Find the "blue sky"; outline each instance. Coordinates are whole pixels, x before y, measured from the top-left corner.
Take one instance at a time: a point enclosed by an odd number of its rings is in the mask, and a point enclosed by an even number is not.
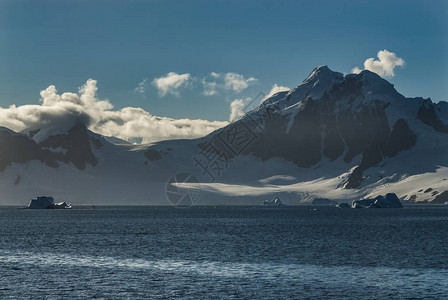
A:
[[[225,121],[229,120],[230,104],[233,100],[256,96],[261,91],[267,94],[274,84],[294,88],[318,65],[328,65],[332,70],[348,73],[356,66],[362,67],[364,61],[384,49],[395,53],[406,62],[405,66],[396,68],[394,77],[387,77],[403,95],[430,97],[435,101],[448,100],[448,1],[214,1],[15,1],[0,1],[0,106],[4,108],[10,105],[39,104],[39,92],[54,84],[59,92],[75,92],[90,78],[97,80],[98,98],[109,100],[117,109],[125,107],[140,107],[156,116]],[[170,71],[179,74],[190,74],[189,80],[172,93],[161,94],[154,83],[154,79],[166,76]],[[249,85],[245,88],[224,87],[224,78],[227,73],[239,74]],[[204,95],[204,77],[208,83],[215,79],[211,72],[220,73],[219,86],[214,95]],[[145,79],[141,93],[134,89]]]

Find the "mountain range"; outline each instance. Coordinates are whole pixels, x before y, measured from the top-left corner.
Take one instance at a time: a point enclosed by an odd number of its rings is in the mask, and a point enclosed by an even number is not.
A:
[[[263,100],[261,104],[232,123],[200,139],[163,141],[151,144],[131,144],[116,138],[97,135],[81,123],[71,128],[44,128],[32,131],[15,132],[6,128],[0,128],[0,174],[1,204],[25,204],[33,197],[43,195],[53,196],[56,200],[82,204],[186,204],[190,201],[199,204],[258,204],[275,196],[280,197],[285,204],[309,203],[316,199],[327,199],[342,202],[394,192],[403,202],[444,204],[448,199],[448,102],[433,103],[430,99],[404,97],[388,81],[369,71],[346,75],[330,70],[326,65],[315,68],[302,84],[291,90],[277,93]]]

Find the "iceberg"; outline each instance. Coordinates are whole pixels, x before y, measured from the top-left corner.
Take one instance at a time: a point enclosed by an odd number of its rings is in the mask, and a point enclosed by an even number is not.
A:
[[[53,197],[41,196],[35,198],[31,200],[27,208],[32,209],[70,209],[71,207],[71,203],[68,204],[64,202],[59,202],[55,203]]]
[[[375,198],[371,199],[354,200],[352,203],[352,208],[401,208],[403,207],[400,201],[395,193],[389,193],[384,196],[380,195]]]
[[[270,200],[264,200],[262,204],[263,206],[267,206],[274,207],[281,206],[283,205],[280,199],[276,197],[274,199]]]
[[[373,207],[373,206],[375,199],[363,199],[359,200],[353,200],[352,204],[352,208],[369,208]]]
[[[350,206],[348,203],[344,202],[342,203],[340,203],[335,206],[338,208],[349,208]]]

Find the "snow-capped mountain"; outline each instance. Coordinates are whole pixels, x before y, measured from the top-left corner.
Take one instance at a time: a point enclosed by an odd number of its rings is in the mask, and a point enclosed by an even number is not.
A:
[[[3,203],[24,203],[31,197],[44,194],[75,203],[169,204],[170,182],[175,174],[189,174],[200,182],[183,186],[201,190],[199,204],[242,204],[255,203],[279,194],[285,204],[298,204],[320,198],[344,201],[394,192],[404,201],[444,203],[448,198],[448,102],[433,103],[430,99],[405,97],[396,91],[393,85],[370,71],[346,75],[331,71],[326,65],[314,69],[308,78],[295,89],[275,94],[238,120],[200,139],[164,141],[149,145],[132,145],[92,133],[80,124],[63,132],[43,129],[25,134],[16,133],[4,128],[0,130],[0,185]]]

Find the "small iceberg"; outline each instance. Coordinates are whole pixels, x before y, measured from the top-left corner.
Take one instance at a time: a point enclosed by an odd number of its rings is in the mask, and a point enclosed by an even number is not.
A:
[[[350,208],[350,205],[348,203],[344,202],[340,203],[335,206],[338,208]]]
[[[68,209],[72,208],[71,203],[68,204],[64,202],[59,202],[55,203],[53,197],[41,196],[35,198],[31,200],[27,208],[30,209]]]
[[[283,204],[279,198],[277,197],[274,198],[270,200],[264,200],[262,204],[263,206],[274,207],[283,206]]]
[[[402,204],[395,193],[389,193],[384,196],[380,195],[375,198],[371,199],[354,200],[352,203],[352,208],[403,208]]]

